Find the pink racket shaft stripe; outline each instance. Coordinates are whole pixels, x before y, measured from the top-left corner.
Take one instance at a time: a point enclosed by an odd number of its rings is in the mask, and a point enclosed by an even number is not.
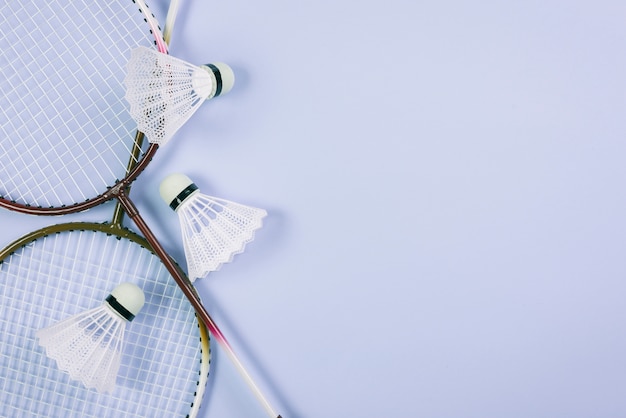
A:
[[[151,31],[155,38],[156,45],[159,52],[166,53],[168,52],[168,46],[155,19],[147,18],[153,14],[148,10],[147,6],[143,0],[133,0],[138,6],[141,10],[144,16],[146,16],[146,21],[149,26]]]

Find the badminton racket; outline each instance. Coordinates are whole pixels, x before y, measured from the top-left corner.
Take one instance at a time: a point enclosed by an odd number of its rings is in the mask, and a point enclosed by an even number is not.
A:
[[[195,321],[195,312],[158,257],[151,252],[149,243],[145,239],[114,223],[66,223],[52,226],[30,233],[0,251],[0,370],[3,376],[0,380],[0,417],[153,417],[158,416],[197,417],[208,376],[210,361],[209,337],[205,327]],[[37,343],[36,331],[75,314],[99,306],[114,287],[125,281],[135,283],[143,290],[146,300],[144,307],[125,331],[121,364],[113,392],[105,394],[87,388],[62,371]]]
[[[129,186],[154,156],[158,145],[141,146],[129,171],[127,161],[138,147],[133,134],[136,126],[127,109],[122,86],[125,65],[131,50],[139,46],[153,47],[164,53],[168,52],[157,23],[142,0],[92,1],[85,0],[44,2],[32,1],[8,2],[0,8],[0,22],[6,30],[0,34],[2,80],[0,86],[4,94],[0,101],[1,116],[0,123],[0,206],[28,214],[60,215],[84,210],[115,198],[141,232],[196,311],[198,316],[235,365],[271,417],[278,416],[245,369],[202,303],[194,288],[163,249],[127,195]]]

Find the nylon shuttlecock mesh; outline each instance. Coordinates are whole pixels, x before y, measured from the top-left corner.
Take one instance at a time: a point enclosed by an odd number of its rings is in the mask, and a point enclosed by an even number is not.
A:
[[[45,348],[46,355],[55,360],[60,370],[67,372],[71,378],[80,381],[88,388],[94,388],[100,392],[111,392],[115,386],[115,382],[121,363],[121,353],[126,320],[115,314],[106,303],[99,307],[75,315],[38,331],[39,344]]]
[[[215,84],[209,72],[205,69],[182,60],[149,48],[139,47],[131,51],[131,57],[127,65],[127,74],[124,81],[126,88],[126,99],[130,105],[130,114],[136,122],[139,130],[144,133],[150,142],[162,145],[169,141],[174,134],[193,114],[202,103],[214,93]]]
[[[192,280],[206,276],[209,272],[218,270],[223,263],[230,262],[236,254],[241,253],[247,244],[254,239],[255,231],[262,226],[262,220],[268,213],[264,210],[197,193],[184,202],[177,210],[179,217],[182,231],[184,248],[188,266],[188,274]]]

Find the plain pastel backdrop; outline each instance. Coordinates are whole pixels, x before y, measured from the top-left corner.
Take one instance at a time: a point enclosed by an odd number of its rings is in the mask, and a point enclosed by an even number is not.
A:
[[[234,68],[237,83],[229,94],[206,103],[162,150],[134,185],[131,195],[169,252],[184,263],[177,217],[158,197],[159,182],[167,174],[180,171],[192,177],[204,193],[267,209],[269,215],[254,241],[232,263],[196,283],[205,304],[263,391],[284,418],[407,417],[444,418],[626,417],[626,195],[624,191],[626,143],[626,3],[620,0],[574,1],[319,1],[312,2],[183,0],[175,28],[170,54],[197,64],[223,60]],[[205,418],[261,418],[265,414],[218,346],[214,344],[211,376],[201,415]],[[65,219],[38,218],[2,211],[3,245],[37,227],[71,219],[107,220],[112,203]],[[149,2],[156,16],[164,23],[167,1]]]

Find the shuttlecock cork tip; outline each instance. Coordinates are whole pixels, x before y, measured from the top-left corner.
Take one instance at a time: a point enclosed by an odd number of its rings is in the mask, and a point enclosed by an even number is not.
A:
[[[159,189],[160,195],[164,202],[170,206],[175,212],[181,204],[198,191],[198,188],[188,176],[180,173],[174,173],[163,179]]]
[[[216,85],[214,97],[228,93],[234,85],[235,81],[235,76],[233,71],[231,67],[227,64],[220,62],[208,64],[204,66],[212,73],[215,78]]]
[[[119,285],[114,289],[106,300],[109,304],[116,312],[129,321],[130,321],[139,313],[145,302],[145,296],[142,290],[135,284],[126,282]]]

